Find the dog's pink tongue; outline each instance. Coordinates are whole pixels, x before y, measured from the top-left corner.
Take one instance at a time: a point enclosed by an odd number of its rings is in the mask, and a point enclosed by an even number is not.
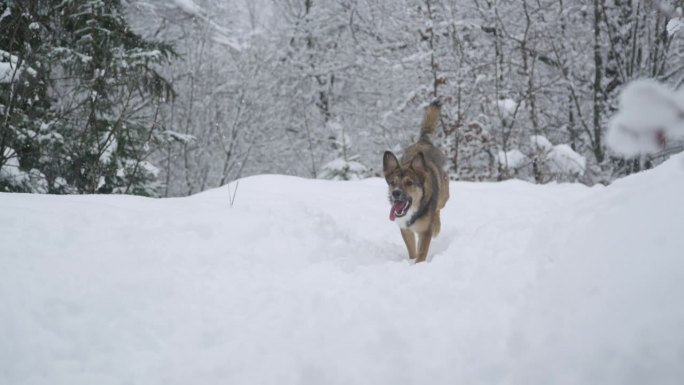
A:
[[[396,219],[396,213],[402,211],[404,207],[405,203],[401,201],[397,201],[392,205],[390,213],[390,220],[393,221]]]

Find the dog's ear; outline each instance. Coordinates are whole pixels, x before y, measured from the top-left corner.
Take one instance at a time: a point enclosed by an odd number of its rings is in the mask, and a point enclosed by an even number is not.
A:
[[[383,168],[384,176],[386,177],[399,167],[399,162],[395,155],[391,152],[390,151],[386,151],[383,156]]]
[[[420,174],[424,174],[427,173],[426,161],[422,152],[420,152],[412,159],[411,164],[411,168],[415,171]]]

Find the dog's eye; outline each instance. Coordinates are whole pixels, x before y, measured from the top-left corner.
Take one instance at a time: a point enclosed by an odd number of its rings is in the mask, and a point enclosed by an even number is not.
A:
[[[407,187],[411,187],[413,184],[414,183],[410,180],[407,180],[409,181],[405,181],[407,182],[405,183]]]

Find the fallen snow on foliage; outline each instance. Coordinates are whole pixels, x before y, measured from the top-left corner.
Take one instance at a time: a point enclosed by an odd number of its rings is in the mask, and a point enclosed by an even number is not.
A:
[[[530,137],[530,141],[532,145],[533,149],[534,149],[538,151],[548,152],[552,150],[553,146],[551,142],[544,136],[540,135],[533,135]]]
[[[194,16],[202,16],[203,12],[202,8],[201,8],[192,0],[173,0],[173,3],[184,12]]]
[[[516,111],[519,107],[517,102],[515,100],[507,98],[508,99],[504,99],[498,100],[496,102],[497,110],[506,115],[511,115],[516,112]]]
[[[669,20],[666,27],[669,36],[673,36],[675,34],[684,27],[684,21],[681,17],[679,18],[674,18]]]
[[[10,179],[15,180],[18,185],[28,178],[23,171],[20,170],[20,167],[17,154],[13,150],[9,148],[5,148],[4,152],[5,164],[0,167],[0,180]]]
[[[0,21],[1,23],[3,19],[11,15],[11,9],[10,7],[6,7],[3,12],[0,16]]]
[[[5,84],[17,81],[23,72],[26,71],[31,76],[36,76],[38,71],[28,66],[24,65],[18,68],[17,67],[20,61],[18,57],[4,50],[0,49],[0,84]]]
[[[4,84],[12,82],[14,71],[14,67],[9,63],[4,62],[0,62],[0,84]]]
[[[599,188],[568,184],[534,185],[519,181],[496,183],[451,182],[451,199],[442,213],[442,234],[431,244],[431,262],[417,265],[409,262],[397,227],[387,219],[386,183],[378,178],[347,183],[280,176],[260,176],[241,179],[233,208],[228,201],[228,186],[186,198],[152,199],[128,196],[61,196],[0,193],[0,384],[45,384],[521,384],[679,384],[684,376],[684,238],[680,232],[684,226],[684,157],[678,156],[657,168]]]
[[[0,49],[0,84],[6,84],[17,80],[21,73],[21,68],[16,68],[19,62],[19,58],[17,56],[13,55],[6,51]]]

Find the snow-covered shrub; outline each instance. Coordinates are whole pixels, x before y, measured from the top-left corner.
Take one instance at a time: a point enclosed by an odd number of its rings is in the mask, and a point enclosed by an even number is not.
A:
[[[497,157],[498,162],[503,173],[507,176],[533,176],[537,182],[545,182],[551,179],[552,176],[562,180],[565,179],[574,180],[578,177],[584,175],[587,163],[586,158],[575,151],[568,144],[562,144],[554,145],[545,137],[541,135],[534,135],[530,137],[531,150],[526,154],[517,149],[504,152],[500,151]],[[530,165],[532,167],[531,174],[529,169]]]
[[[319,177],[323,179],[340,180],[355,180],[362,179],[368,176],[368,171],[367,167],[357,161],[359,155],[350,156],[352,149],[352,142],[343,125],[336,122],[329,122],[327,129],[333,132],[330,137],[331,147],[338,157],[324,165],[321,170]]]
[[[567,144],[560,144],[554,146],[552,150],[547,153],[546,163],[551,173],[560,174],[566,174],[578,176],[583,175],[586,169],[586,158],[576,152]]]
[[[674,91],[664,85],[653,80],[645,79],[632,82],[621,92],[619,99],[619,110],[609,123],[606,141],[610,149],[618,155],[626,158],[630,158],[648,154],[654,154],[663,150],[669,140],[678,140],[684,138],[684,90]]]
[[[510,170],[515,170],[520,168],[524,166],[529,163],[529,158],[517,149],[514,149],[509,151],[499,151],[497,156],[497,160],[500,166],[505,169]]]
[[[356,180],[365,178],[368,174],[368,169],[362,164],[353,160],[348,161],[342,158],[337,158],[323,166],[320,176],[322,179],[341,180]]]
[[[578,176],[583,175],[586,169],[586,158],[576,152],[568,144],[563,144],[553,145],[546,137],[539,135],[534,135],[529,139],[537,157],[537,161],[551,174],[564,174],[574,176]]]

